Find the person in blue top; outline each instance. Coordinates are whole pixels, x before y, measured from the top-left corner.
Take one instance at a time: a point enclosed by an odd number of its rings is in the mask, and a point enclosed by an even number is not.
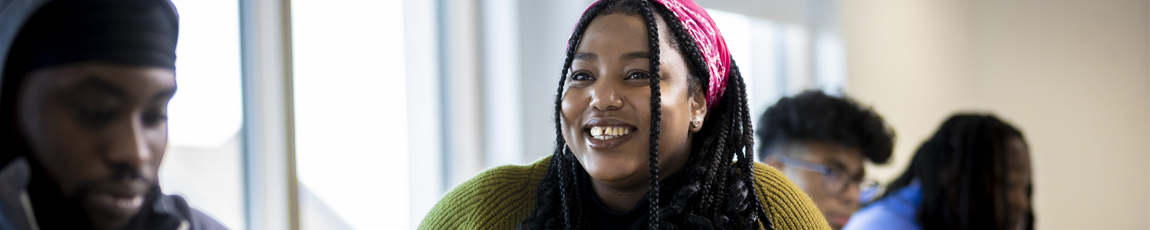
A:
[[[971,229],[1024,230],[1033,228],[1034,216],[1030,208],[1032,189],[1029,149],[1021,132],[1013,126],[990,114],[961,114],[950,117],[934,135],[919,147],[908,169],[886,188],[886,192],[881,198],[855,213],[843,229],[852,230]]]

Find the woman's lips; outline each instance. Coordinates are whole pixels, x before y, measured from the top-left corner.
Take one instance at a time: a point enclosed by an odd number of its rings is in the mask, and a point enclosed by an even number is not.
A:
[[[629,132],[625,134],[612,136],[608,135],[604,135],[598,137],[594,135],[589,131],[584,131],[584,138],[592,149],[601,150],[605,150],[614,148],[630,140],[633,135],[633,132]],[[602,137],[607,136],[609,137]]]
[[[592,118],[585,122],[583,130],[584,138],[592,149],[601,150],[605,150],[614,148],[630,140],[637,128],[632,125],[617,119],[611,118]]]

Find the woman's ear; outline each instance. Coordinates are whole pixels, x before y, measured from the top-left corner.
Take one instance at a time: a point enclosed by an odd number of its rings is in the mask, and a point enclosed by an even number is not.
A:
[[[708,106],[705,97],[705,93],[700,89],[693,93],[691,97],[691,117],[690,132],[695,133],[700,131],[703,125],[707,112]]]

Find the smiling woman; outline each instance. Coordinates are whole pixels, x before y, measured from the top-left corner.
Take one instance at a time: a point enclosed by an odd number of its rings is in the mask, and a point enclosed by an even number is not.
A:
[[[421,229],[463,228],[469,229],[639,229],[685,228],[690,229],[829,229],[810,200],[777,171],[753,161],[753,139],[744,81],[715,24],[703,9],[690,0],[622,1],[596,1],[581,17],[569,41],[554,110],[556,145],[553,155],[526,166],[505,166],[489,170],[456,188],[441,200],[422,223]]]

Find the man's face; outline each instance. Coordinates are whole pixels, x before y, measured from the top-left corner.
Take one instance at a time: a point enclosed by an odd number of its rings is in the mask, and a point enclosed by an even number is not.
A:
[[[826,166],[832,173],[844,178],[846,188],[842,187],[843,183],[837,183],[825,182],[824,175],[817,172],[782,163],[776,155],[767,158],[766,163],[777,168],[782,172],[807,194],[818,207],[833,229],[837,230],[842,228],[853,213],[859,209],[859,185],[854,182],[865,175],[862,152],[856,148],[848,148],[840,145],[816,141],[808,141],[781,145],[778,149],[768,151],[782,151],[777,154],[801,161]]]
[[[98,63],[78,63],[40,69],[30,73],[19,88],[17,99],[17,120],[19,129],[32,148],[35,157],[68,198],[78,201],[89,217],[89,221],[98,229],[110,229],[122,227],[143,208],[145,196],[157,183],[157,173],[165,151],[167,139],[166,107],[176,88],[174,70],[152,67],[126,66]]]

